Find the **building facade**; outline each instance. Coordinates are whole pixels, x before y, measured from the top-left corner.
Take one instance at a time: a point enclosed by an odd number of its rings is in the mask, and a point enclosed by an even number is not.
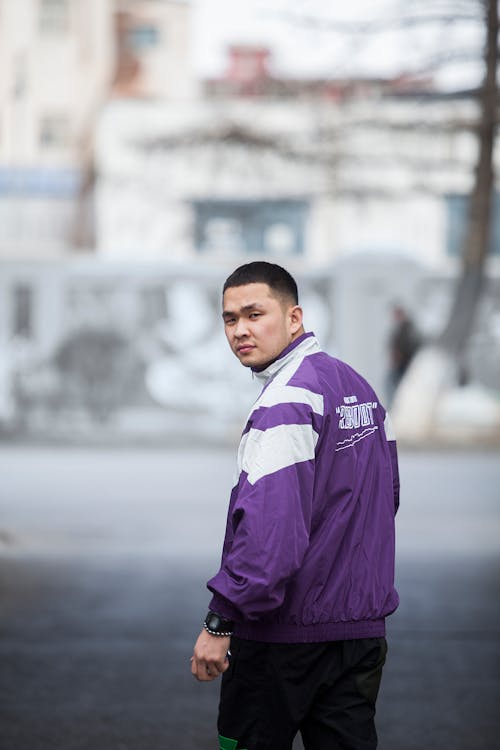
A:
[[[194,81],[189,65],[189,4],[175,1],[77,0],[17,0],[1,3],[0,16],[0,255],[42,258],[71,254],[77,248],[92,251],[95,243],[93,193],[95,178],[94,147],[95,125],[103,104],[113,97],[164,98],[191,95]]]
[[[472,186],[477,147],[474,129],[477,116],[476,103],[466,96],[453,99],[434,93],[373,92],[341,98],[312,96],[308,89],[303,97],[246,94],[229,95],[219,88],[204,99],[172,105],[160,102],[115,101],[108,105],[99,124],[96,157],[100,177],[97,192],[97,253],[114,258],[211,259],[215,261],[264,256],[318,267],[356,251],[395,252],[435,268],[456,269],[465,224],[467,196]],[[500,213],[496,211],[492,245],[492,259],[500,253]]]
[[[110,43],[110,0],[90,0],[86,3],[67,0],[19,0],[19,2],[2,4],[0,21],[0,254],[39,257],[67,252],[67,248],[85,240],[84,216],[78,214],[83,202],[86,175],[91,169],[94,119],[109,89],[113,52]]]

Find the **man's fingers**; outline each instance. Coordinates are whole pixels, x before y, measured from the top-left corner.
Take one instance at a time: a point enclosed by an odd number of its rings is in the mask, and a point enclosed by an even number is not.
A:
[[[207,664],[207,662],[193,658],[191,662],[191,671],[194,676],[200,681],[210,681],[216,679],[219,675],[220,672],[216,665],[212,664]]]
[[[196,659],[196,657],[191,657],[191,672],[199,679],[204,681],[216,679],[221,674],[227,670],[229,666],[229,660],[227,657],[222,661],[209,661],[205,659]]]
[[[212,679],[211,672],[205,661],[199,660],[192,656],[191,661],[191,672],[198,680],[202,681],[206,681]]]
[[[191,665],[191,672],[199,681],[210,681],[216,679],[221,673],[225,672],[229,665],[227,654],[230,643],[229,637],[220,638],[213,636],[202,630],[195,645]]]
[[[209,675],[211,679],[215,679],[222,671],[218,662],[213,661],[209,661],[205,663],[205,672]]]
[[[197,671],[196,670],[195,677],[200,681],[210,681],[214,679],[214,677],[208,672],[204,666],[200,666]]]

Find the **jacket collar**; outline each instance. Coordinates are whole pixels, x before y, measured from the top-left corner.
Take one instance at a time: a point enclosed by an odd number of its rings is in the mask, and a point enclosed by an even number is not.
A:
[[[258,371],[252,368],[253,375],[265,384],[279,372],[284,367],[297,358],[301,359],[310,354],[320,351],[318,342],[313,332],[308,332],[303,334],[284,349],[278,357],[263,370]]]

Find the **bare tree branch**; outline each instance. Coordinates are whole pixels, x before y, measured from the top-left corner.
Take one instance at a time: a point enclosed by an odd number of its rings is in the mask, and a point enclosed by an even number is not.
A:
[[[280,13],[281,18],[288,21],[292,24],[306,28],[339,33],[349,35],[373,35],[389,31],[402,30],[429,25],[441,25],[445,24],[454,25],[463,22],[482,22],[479,13],[466,12],[413,14],[403,14],[398,17],[388,17],[361,22],[348,22],[305,14],[298,14],[287,11]]]

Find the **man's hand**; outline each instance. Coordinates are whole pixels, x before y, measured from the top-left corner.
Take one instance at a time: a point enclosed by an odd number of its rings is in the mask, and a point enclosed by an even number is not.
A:
[[[228,668],[229,662],[227,655],[230,645],[230,637],[215,636],[211,635],[203,628],[196,642],[191,660],[191,672],[199,681],[210,681],[215,679]]]

